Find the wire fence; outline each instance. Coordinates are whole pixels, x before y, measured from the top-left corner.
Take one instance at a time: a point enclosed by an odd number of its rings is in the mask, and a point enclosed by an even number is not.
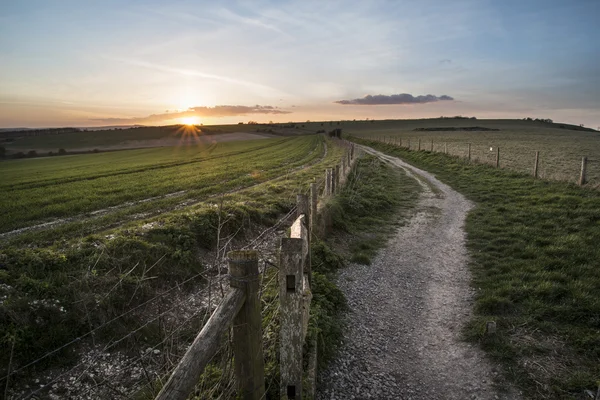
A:
[[[225,255],[233,246],[232,236],[219,239],[213,269],[204,270],[174,284],[150,298],[103,322],[80,335],[34,359],[16,367],[9,366],[7,374],[0,378],[0,384],[4,384],[5,398],[18,399],[33,399],[45,394],[78,399],[115,397],[128,398],[137,393],[153,396],[162,386],[165,374],[174,367],[185,351],[191,338],[208,318],[221,299],[228,284],[230,276],[220,272],[226,262]],[[275,349],[278,336],[273,328],[278,325],[279,311],[278,290],[273,290],[273,283],[277,278],[277,270],[273,268],[277,250],[272,244],[279,229],[295,218],[298,206],[294,206],[272,225],[262,230],[244,245],[243,249],[253,248],[259,251],[261,264],[260,275],[260,298],[262,303],[263,327],[263,341],[266,347]],[[225,398],[235,390],[231,361],[231,339],[227,338],[215,356],[215,365],[201,377],[198,389],[211,398],[218,393]],[[66,350],[80,353],[80,359],[70,367],[48,371],[43,377],[36,371],[35,385],[22,386],[21,382],[12,389],[10,384],[30,375],[40,363],[59,356]],[[92,340],[99,334],[109,330],[113,325],[126,320],[131,326],[126,333],[109,339],[100,344]],[[310,190],[301,186],[290,192],[290,204],[297,193],[307,194]],[[325,178],[315,182],[319,192],[324,187]],[[184,290],[189,285],[204,285],[200,290]],[[276,364],[276,352],[265,356]],[[123,281],[130,271],[120,275]]]

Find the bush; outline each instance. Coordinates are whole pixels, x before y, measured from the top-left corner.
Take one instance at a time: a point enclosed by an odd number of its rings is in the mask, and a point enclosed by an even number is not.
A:
[[[35,150],[31,150],[27,153],[27,157],[37,157],[37,152]]]
[[[58,154],[61,155],[66,155],[67,153],[67,152],[64,148],[60,148],[58,151]]]

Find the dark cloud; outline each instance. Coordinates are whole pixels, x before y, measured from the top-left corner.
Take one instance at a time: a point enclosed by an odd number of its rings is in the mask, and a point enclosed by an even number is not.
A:
[[[441,101],[447,101],[454,100],[451,96],[443,95],[438,97],[430,94],[417,96],[416,97],[410,94],[404,93],[403,94],[385,95],[366,95],[365,97],[351,100],[341,100],[334,102],[336,103],[346,105],[380,105],[403,104],[420,104]]]
[[[219,105],[212,107],[192,107],[185,111],[167,112],[160,114],[154,114],[142,117],[116,118],[96,118],[91,120],[95,121],[113,124],[140,123],[154,123],[174,119],[189,117],[219,117],[238,116],[252,114],[287,114],[292,113],[272,106],[262,106],[258,105],[252,106],[230,105]]]

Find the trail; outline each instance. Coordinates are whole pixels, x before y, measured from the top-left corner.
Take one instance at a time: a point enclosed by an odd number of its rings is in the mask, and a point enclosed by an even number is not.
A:
[[[410,165],[401,160],[361,146],[367,152],[396,167],[400,168],[419,181],[423,190],[417,209],[410,222],[400,228],[374,260],[371,266],[353,264],[342,270],[338,278],[338,285],[347,297],[350,309],[344,342],[336,360],[325,370],[319,373],[317,399],[519,399],[516,391],[509,388],[479,348],[461,340],[461,330],[470,317],[473,301],[473,289],[469,286],[468,256],[465,246],[464,220],[472,205],[466,198],[438,180],[431,174]]]

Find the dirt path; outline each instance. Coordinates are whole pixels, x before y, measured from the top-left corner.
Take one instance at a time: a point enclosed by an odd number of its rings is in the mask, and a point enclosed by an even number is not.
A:
[[[468,257],[465,245],[464,220],[472,205],[466,198],[438,180],[433,175],[409,165],[399,159],[377,152],[369,148],[364,150],[405,171],[419,181],[424,189],[415,214],[407,225],[399,229],[370,266],[352,264],[340,272],[338,285],[347,297],[350,309],[345,339],[338,358],[324,371],[319,373],[318,399],[518,399],[515,390],[506,390],[507,385],[499,382],[499,375],[478,347],[461,341],[461,330],[468,319],[472,309],[473,291],[469,285],[470,274],[467,268]]]

